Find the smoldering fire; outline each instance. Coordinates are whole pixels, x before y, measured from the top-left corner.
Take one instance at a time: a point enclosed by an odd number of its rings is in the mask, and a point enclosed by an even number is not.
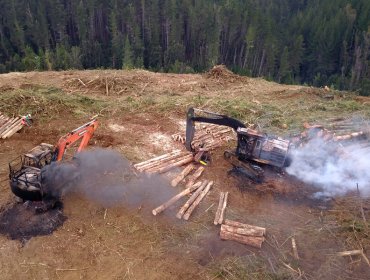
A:
[[[97,202],[107,207],[119,205],[135,207],[141,205],[145,200],[145,205],[153,206],[168,199],[175,194],[175,190],[169,187],[169,182],[159,175],[137,174],[132,170],[130,162],[114,150],[106,149],[95,149],[82,152],[76,155],[75,159],[70,162],[58,163],[47,166],[43,173],[45,185],[47,188],[47,192],[56,197],[62,196],[72,192],[81,194],[89,199]]]
[[[356,191],[358,183],[361,195],[366,196],[370,196],[370,175],[369,171],[370,163],[370,149],[363,149],[359,143],[351,143],[351,145],[344,146],[339,143],[333,142],[329,143],[320,138],[314,138],[302,147],[292,151],[292,163],[287,169],[288,174],[295,176],[304,182],[312,184],[320,187],[323,190],[315,195],[320,196],[332,196],[343,195],[351,191]]]

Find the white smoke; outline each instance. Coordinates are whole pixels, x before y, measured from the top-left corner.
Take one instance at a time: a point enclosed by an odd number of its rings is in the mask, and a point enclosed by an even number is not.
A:
[[[316,138],[311,140],[302,147],[292,150],[292,163],[286,170],[288,174],[292,175],[307,183],[320,187],[323,191],[316,194],[316,196],[334,196],[343,195],[352,191],[357,191],[357,183],[362,196],[370,196],[370,147],[364,149],[360,144],[352,143],[346,147],[338,143],[332,143],[325,142],[320,138]]]

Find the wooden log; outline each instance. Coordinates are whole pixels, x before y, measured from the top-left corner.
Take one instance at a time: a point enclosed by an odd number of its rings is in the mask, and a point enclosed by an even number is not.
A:
[[[197,198],[205,188],[207,186],[208,182],[206,179],[201,185],[192,195],[181,208],[176,215],[177,218],[180,219],[182,218],[184,214],[188,209],[190,206]]]
[[[156,161],[151,162],[145,165],[137,167],[136,169],[140,171],[143,171],[148,169],[153,168],[160,165],[173,159],[175,159],[184,155],[186,153],[182,152],[180,152],[169,156],[165,158],[160,159]]]
[[[171,181],[171,185],[172,187],[176,187],[191,171],[195,169],[195,166],[192,164],[190,164],[178,175]]]
[[[15,122],[19,119],[17,118],[12,118],[8,120],[0,129],[0,135],[6,130]]]
[[[200,177],[204,170],[204,167],[200,166],[193,174],[189,179],[189,180],[186,185],[185,187],[188,188],[194,184],[196,180]]]
[[[152,158],[148,160],[138,163],[133,166],[136,168],[141,167],[148,164],[152,162],[159,161],[157,160],[163,159],[169,156],[177,153],[181,153],[181,150],[175,150],[170,153],[165,154],[154,158]]]
[[[199,182],[195,184],[191,186],[191,187],[184,190],[169,200],[158,207],[152,210],[152,214],[156,216],[158,214],[162,212],[183,197],[189,194],[201,186],[201,182]]]
[[[187,164],[192,162],[193,160],[193,155],[191,154],[188,155],[175,162],[168,164],[167,162],[166,164],[154,169],[146,170],[146,172],[151,173],[164,173],[176,167],[179,167]]]
[[[205,188],[195,200],[191,206],[188,209],[183,216],[184,219],[187,220],[188,220],[190,216],[194,210],[199,204],[206,195],[212,186],[213,185],[213,181],[210,181]]]
[[[221,212],[221,210],[223,206],[223,202],[225,194],[224,192],[220,192],[220,195],[218,207],[215,215],[214,224],[215,225],[219,224],[219,220]]]
[[[222,240],[230,240],[234,241],[260,249],[262,246],[263,241],[265,241],[265,239],[264,237],[252,236],[248,236],[242,235],[224,230],[223,231],[221,227],[220,236]]]
[[[186,152],[181,152],[181,153],[170,156],[164,159],[159,160],[155,162],[153,162],[143,167],[140,167],[136,169],[142,172],[147,170],[159,168],[162,166],[167,165],[173,163],[177,161],[180,161],[183,157],[187,156],[192,153]]]
[[[22,129],[23,125],[21,121],[19,123],[5,134],[2,137],[2,139],[10,138],[12,136],[21,129]]]
[[[2,137],[6,134],[16,126],[18,125],[18,124],[21,120],[20,121],[17,117],[16,120],[12,122],[8,127],[7,125],[7,128],[1,132],[0,137]]]
[[[246,228],[238,227],[222,224],[221,226],[222,230],[238,234],[248,236],[253,236],[260,237],[264,236],[264,232],[261,230],[253,228]]]
[[[298,260],[299,259],[298,250],[296,244],[295,238],[293,236],[291,239],[292,244],[293,254],[294,258]]]
[[[222,206],[220,214],[218,223],[221,224],[223,223],[224,219],[225,210],[227,205],[228,196],[228,192],[226,192],[224,196],[223,202],[223,206]]]
[[[345,251],[337,253],[338,256],[342,256],[342,257],[346,256],[361,255],[363,252],[363,250],[353,250],[349,251]]]
[[[255,226],[247,224],[241,223],[239,222],[226,219],[224,222],[225,225],[227,225],[241,228],[252,229],[261,230],[263,233],[264,236],[266,233],[266,228]]]

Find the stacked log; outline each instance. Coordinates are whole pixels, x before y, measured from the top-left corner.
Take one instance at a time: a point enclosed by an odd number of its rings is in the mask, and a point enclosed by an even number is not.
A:
[[[176,167],[179,167],[187,164],[193,161],[193,157],[192,153],[185,151],[185,152],[180,150],[176,150],[169,153],[156,157],[134,165],[137,170],[141,172],[152,173],[163,173],[168,171]]]
[[[223,225],[221,225],[220,236],[221,240],[230,240],[234,241],[257,248],[261,248],[263,243],[265,239],[264,236],[266,233],[266,229],[264,228],[229,220],[226,219]]]
[[[1,114],[0,117],[0,138],[4,139],[9,138],[12,136],[21,129],[22,129],[23,126],[22,119],[18,117],[13,118],[9,118],[6,116]]]
[[[234,139],[231,133],[232,129],[228,127],[212,124],[207,125],[197,126],[195,135],[191,144],[194,150],[198,150],[202,149],[203,150],[211,150],[219,147],[223,145],[224,143]],[[184,133],[177,133],[172,135],[173,140],[178,142],[185,143],[186,138]]]
[[[224,215],[227,204],[228,194],[228,192],[220,192],[220,196],[219,203],[216,213],[214,221],[214,225],[222,224],[224,219]]]

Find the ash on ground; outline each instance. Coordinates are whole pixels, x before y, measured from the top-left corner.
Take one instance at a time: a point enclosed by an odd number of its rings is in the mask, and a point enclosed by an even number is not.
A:
[[[36,213],[34,203],[27,202],[22,204],[18,203],[11,206],[0,213],[0,233],[14,240],[18,240],[24,243],[33,237],[38,236],[49,235],[55,230],[63,224],[67,217],[63,215],[62,208],[63,210],[63,205],[60,201],[51,209],[42,213]]]

